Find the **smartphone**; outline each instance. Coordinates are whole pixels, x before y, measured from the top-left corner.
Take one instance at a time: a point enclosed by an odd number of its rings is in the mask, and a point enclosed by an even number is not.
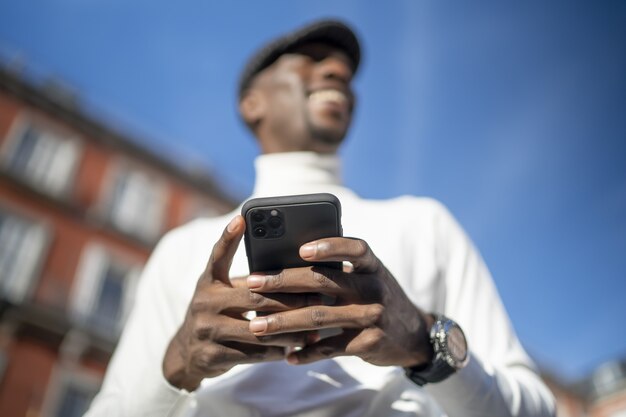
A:
[[[242,206],[242,214],[246,223],[246,229],[244,237],[246,253],[250,272],[276,271],[281,269],[315,265],[341,269],[341,262],[323,262],[313,263],[305,261],[299,256],[299,248],[305,243],[323,238],[342,236],[341,217],[341,206],[337,197],[328,193],[311,194],[250,199]]]

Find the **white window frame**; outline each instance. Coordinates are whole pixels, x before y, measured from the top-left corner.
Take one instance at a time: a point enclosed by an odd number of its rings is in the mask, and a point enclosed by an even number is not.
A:
[[[166,182],[151,171],[140,166],[119,159],[111,165],[108,171],[106,184],[104,188],[103,205],[102,207],[105,215],[114,226],[125,232],[150,242],[156,239],[164,229],[165,218],[169,191]],[[126,181],[125,190],[121,196],[117,194],[120,181]]]
[[[97,394],[102,382],[101,376],[95,372],[79,368],[74,365],[72,366],[57,364],[54,368],[48,384],[41,411],[41,415],[52,417],[64,417],[59,415],[60,409],[63,403],[64,394],[69,386],[73,385],[84,389],[84,391],[89,391],[93,394],[92,398]]]
[[[128,271],[124,277],[123,286],[123,293],[117,322],[113,324],[113,328],[94,328],[90,326],[94,331],[99,332],[106,336],[113,330],[116,336],[120,334],[134,300],[136,286],[143,266],[142,263],[114,251],[99,243],[92,242],[83,248],[70,298],[70,314],[74,321],[83,326],[89,326],[93,319],[104,284],[105,275],[109,266],[113,264],[124,268]]]
[[[4,216],[8,222],[0,225],[0,293],[2,297],[17,305],[30,297],[38,280],[47,251],[51,235],[50,227],[46,224],[14,213],[14,211],[0,206],[0,215]],[[13,269],[6,268],[10,264]]]
[[[25,114],[20,114],[13,123],[9,131],[0,153],[2,166],[4,170],[12,173],[22,179],[35,188],[41,191],[54,196],[63,196],[67,194],[74,183],[78,167],[82,154],[82,141],[75,135],[33,116]],[[39,134],[35,148],[29,155],[26,165],[17,169],[13,167],[14,160],[25,134],[30,129],[35,129]]]

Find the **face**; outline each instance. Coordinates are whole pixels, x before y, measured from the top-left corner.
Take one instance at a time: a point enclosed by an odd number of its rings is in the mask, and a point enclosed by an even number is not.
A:
[[[350,86],[352,77],[352,72],[349,59],[341,50],[326,44],[310,43],[297,48],[283,55],[274,63],[258,75],[253,84],[252,89],[257,89],[266,105],[257,133],[266,152],[310,150],[320,152],[334,152],[341,143],[347,132],[351,121],[354,99]]]

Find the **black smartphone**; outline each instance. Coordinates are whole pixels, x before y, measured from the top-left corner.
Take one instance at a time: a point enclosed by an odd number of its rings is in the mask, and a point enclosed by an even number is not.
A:
[[[305,243],[322,238],[342,236],[341,217],[341,206],[337,197],[328,193],[311,194],[250,199],[242,206],[242,215],[247,223],[244,238],[250,272],[274,271],[282,269],[312,265],[318,265],[341,269],[341,262],[333,262],[313,263],[304,261],[299,255],[299,248]]]

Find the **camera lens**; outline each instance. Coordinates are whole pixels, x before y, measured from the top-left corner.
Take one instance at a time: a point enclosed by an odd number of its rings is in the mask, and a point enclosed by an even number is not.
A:
[[[263,212],[259,210],[255,211],[254,211],[251,216],[252,220],[256,222],[260,222],[264,220],[265,217]]]
[[[258,226],[253,229],[253,233],[255,237],[261,238],[266,236],[267,232],[265,228],[261,226]]]
[[[268,224],[273,228],[279,228],[282,224],[282,220],[278,217],[272,217],[268,220]]]

